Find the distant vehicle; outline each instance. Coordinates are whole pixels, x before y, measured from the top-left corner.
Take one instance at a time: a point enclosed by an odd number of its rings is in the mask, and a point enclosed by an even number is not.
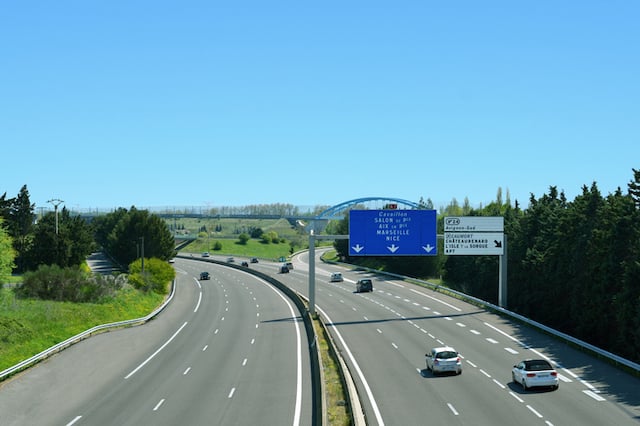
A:
[[[210,256],[209,252],[203,252],[202,255],[202,257],[208,257]]]
[[[361,292],[368,292],[373,291],[373,287],[371,279],[361,279],[357,281],[356,286],[356,292],[360,293]]]
[[[332,273],[330,278],[330,282],[340,282],[344,281],[342,274],[338,272],[334,273]]]
[[[438,373],[451,372],[458,374],[462,374],[462,368],[461,359],[457,351],[451,347],[438,347],[432,349],[429,353],[425,354],[426,360],[426,369],[432,371],[434,375]]]
[[[234,263],[235,261],[234,257],[228,257],[227,260],[228,263]]]
[[[245,267],[249,267],[249,263],[246,261],[242,261],[241,264],[241,266]]]
[[[282,265],[280,268],[279,272],[282,273],[288,273],[290,272],[288,267],[286,265]]]
[[[286,262],[285,264],[289,270],[293,270],[294,268],[293,263],[291,262]]]
[[[172,258],[167,261],[171,264],[175,263],[175,258]]]
[[[201,272],[200,275],[200,280],[208,280],[210,279],[210,275],[209,272]]]
[[[525,391],[533,387],[550,387],[554,390],[558,389],[559,385],[559,382],[556,370],[553,367],[547,360],[541,359],[532,359],[528,360],[525,360],[514,366],[512,370],[512,378],[513,382],[521,384]]]
[[[253,263],[258,263],[258,258],[254,257],[252,258],[251,258],[250,262]]]

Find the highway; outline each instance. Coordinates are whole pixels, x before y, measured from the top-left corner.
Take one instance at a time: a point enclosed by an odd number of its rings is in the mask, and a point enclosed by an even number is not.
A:
[[[640,424],[640,380],[537,331],[440,293],[398,280],[324,264],[316,259],[316,304],[318,312],[325,317],[356,382],[368,423],[375,425],[635,425]],[[561,385],[558,391],[540,390],[524,391],[521,386],[511,382],[511,367],[522,359],[546,357],[556,363]],[[424,354],[433,346],[450,345],[456,348],[463,358],[463,373],[459,376],[436,376],[425,370]],[[303,253],[294,259],[295,270],[288,274],[279,274],[280,280],[303,294],[308,294],[308,258]],[[359,277],[371,277],[374,281],[374,292],[354,294],[355,282]],[[343,272],[345,282],[329,283],[330,272]]]
[[[290,301],[268,284],[244,272],[195,260],[177,259],[178,280],[176,298],[158,318],[145,325],[97,335],[66,350],[0,386],[0,425],[108,425],[172,425],[311,424],[311,390],[308,351],[304,346],[304,330]],[[316,262],[316,309],[325,319],[353,376],[369,425],[640,425],[640,381],[602,361],[528,327],[443,294],[396,279]],[[511,382],[511,367],[524,358],[548,358],[558,367],[560,390],[525,390]],[[425,370],[424,354],[433,346],[453,345],[463,357],[463,374],[436,376]],[[308,294],[308,256],[304,253],[294,257],[292,273],[278,274],[280,263],[265,261],[249,266],[272,275],[302,294]],[[370,276],[375,284],[373,293],[354,293],[356,279]],[[343,272],[345,282],[329,283],[331,272]],[[210,272],[212,280],[199,282],[196,278],[202,270]]]
[[[294,304],[271,285],[247,273],[213,264],[179,259],[175,264],[177,272],[177,290],[173,301],[157,318],[144,325],[100,334],[73,346],[0,385],[0,425],[228,425],[255,424],[312,425],[311,382],[309,360],[304,327]],[[200,282],[196,279],[201,271],[209,271],[212,279]]]

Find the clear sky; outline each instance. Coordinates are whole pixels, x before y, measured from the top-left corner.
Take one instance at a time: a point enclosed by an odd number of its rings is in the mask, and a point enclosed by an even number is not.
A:
[[[437,208],[466,197],[474,207],[495,200],[498,188],[525,207],[531,193],[540,198],[554,185],[571,200],[595,181],[604,196],[627,185],[640,163],[640,1],[549,0],[367,1],[352,0],[298,1],[25,0],[3,2],[0,9],[0,192],[12,198],[26,184],[35,207],[53,207],[46,201],[61,198],[70,209],[182,206],[240,206],[252,204],[288,203],[299,206],[331,205],[366,196],[387,196],[415,201],[431,199]]]

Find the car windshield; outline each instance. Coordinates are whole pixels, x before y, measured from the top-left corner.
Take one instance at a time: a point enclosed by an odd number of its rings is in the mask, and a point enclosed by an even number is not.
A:
[[[542,360],[537,360],[535,361],[529,361],[525,362],[525,369],[528,371],[536,371],[549,370],[553,369],[551,365],[546,361]]]
[[[457,353],[453,351],[444,351],[436,354],[436,358],[439,359],[448,359],[455,358],[457,357]]]

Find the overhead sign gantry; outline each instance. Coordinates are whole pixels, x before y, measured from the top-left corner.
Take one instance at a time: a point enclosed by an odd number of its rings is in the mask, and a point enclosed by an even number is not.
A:
[[[381,210],[350,210],[349,215],[349,256],[437,256],[436,210],[405,210],[383,209]]]

